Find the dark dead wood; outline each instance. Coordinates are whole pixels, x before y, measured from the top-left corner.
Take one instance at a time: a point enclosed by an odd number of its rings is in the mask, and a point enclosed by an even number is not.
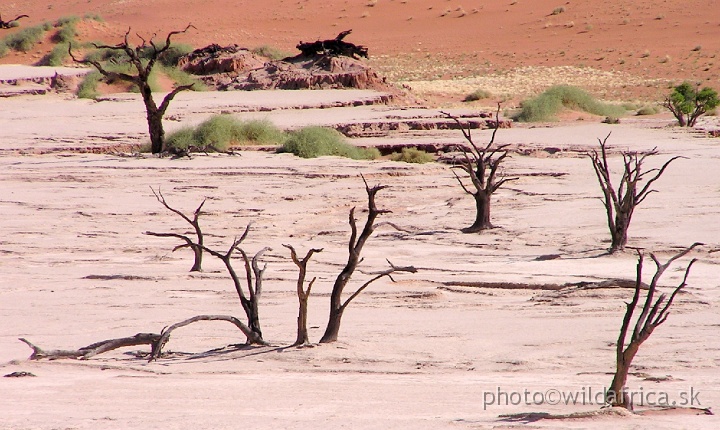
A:
[[[146,231],[144,234],[159,237],[174,237],[183,240],[186,244],[176,246],[172,251],[188,247],[193,251],[194,257],[194,264],[189,271],[202,271],[202,264],[204,237],[199,222],[199,218],[201,210],[207,199],[203,200],[194,212],[192,219],[180,211],[170,206],[158,187],[157,193],[151,186],[150,188],[157,200],[170,211],[178,215],[192,226],[195,232],[197,239],[196,243],[186,235],[174,233],[161,233]]]
[[[301,56],[310,57],[317,55],[323,55],[346,56],[354,58],[359,58],[361,57],[368,58],[368,49],[363,46],[349,43],[342,40],[353,31],[349,30],[340,33],[334,39],[320,40],[313,42],[301,42],[295,47],[301,51]]]
[[[478,233],[493,227],[491,220],[491,196],[507,182],[520,179],[516,177],[504,177],[500,170],[500,165],[508,156],[507,145],[495,145],[496,134],[501,124],[499,119],[500,103],[498,103],[496,112],[493,132],[490,141],[484,146],[477,145],[473,140],[470,127],[463,124],[459,118],[446,112],[440,112],[456,122],[469,146],[462,145],[457,148],[464,154],[459,164],[454,166],[452,171],[463,191],[474,197],[476,210],[475,222],[470,226],[460,230],[465,233]],[[462,170],[470,180],[472,187],[464,183],[462,178],[454,170]]]
[[[299,258],[293,246],[287,244],[282,245],[290,250],[292,261],[295,263],[299,270],[297,284],[297,293],[299,304],[299,309],[297,321],[297,335],[296,340],[292,346],[308,345],[310,343],[307,328],[307,310],[310,293],[313,285],[317,278],[315,277],[310,281],[306,290],[304,285],[307,272],[307,265],[311,257],[316,253],[322,252],[323,248],[314,248],[309,250],[306,254],[304,258]]]
[[[603,195],[602,200],[606,213],[607,222],[611,235],[610,253],[624,250],[627,244],[629,227],[636,207],[646,199],[648,195],[657,191],[650,188],[655,181],[659,179],[669,165],[675,160],[687,157],[677,156],[673,157],[664,163],[661,168],[643,171],[643,164],[647,158],[658,153],[657,148],[642,153],[634,152],[621,152],[623,159],[623,171],[619,185],[615,187],[612,180],[607,155],[607,143],[610,133],[602,140],[598,138],[601,152],[594,150],[586,155],[591,159],[595,173]],[[645,185],[640,184],[644,179]]]
[[[79,59],[74,56],[71,42],[68,46],[68,53],[75,63],[91,65],[108,80],[120,80],[133,83],[139,88],[146,110],[148,127],[151,143],[151,151],[154,155],[164,152],[165,134],[162,121],[170,103],[179,92],[192,89],[194,84],[177,86],[165,96],[159,106],[155,102],[149,82],[151,72],[159,57],[170,48],[173,36],[184,33],[195,27],[189,23],[184,30],[174,31],[169,32],[163,45],[157,45],[154,40],[154,35],[148,40],[137,34],[142,43],[134,47],[129,39],[131,30],[129,28],[124,36],[124,41],[116,45],[103,45],[93,44],[96,49],[105,49],[124,52],[127,56],[127,61],[135,70],[135,74],[111,71],[107,70],[99,61],[88,59]]]
[[[248,326],[235,317],[226,315],[198,315],[174,324],[164,330],[157,340],[153,344],[153,346],[149,361],[157,360],[160,356],[163,348],[169,340],[170,336],[176,329],[201,321],[226,321],[231,323],[237,327],[247,338],[247,344],[268,345],[258,334],[253,332]]]
[[[380,273],[357,289],[347,300],[343,301],[343,292],[361,260],[361,254],[363,247],[378,225],[375,221],[379,215],[392,212],[388,210],[378,209],[375,200],[376,194],[387,186],[377,185],[371,188],[362,176],[368,198],[368,215],[362,231],[358,232],[355,216],[355,207],[351,209],[349,215],[349,223],[351,231],[348,243],[348,261],[335,280],[331,295],[329,320],[325,331],[319,343],[328,343],[336,341],[338,337],[342,316],[349,303],[367,287],[376,280],[389,275],[395,271],[413,272],[415,268],[401,268],[391,265],[392,270],[387,273]]]
[[[116,349],[131,346],[148,345],[152,346],[161,338],[161,334],[151,333],[139,333],[130,337],[105,340],[74,350],[44,350],[23,338],[18,339],[28,345],[33,351],[32,355],[28,358],[32,360],[48,359],[52,360],[61,358],[82,359],[88,359],[96,355]]]
[[[695,243],[672,257],[667,262],[661,263],[653,253],[649,254],[656,266],[656,271],[647,289],[641,312],[634,324],[634,329],[630,332],[630,328],[634,312],[639,303],[643,283],[642,282],[643,254],[638,249],[638,261],[636,269],[636,284],[632,301],[626,304],[626,309],[616,346],[616,370],[606,396],[606,402],[612,406],[618,406],[632,410],[630,399],[625,396],[624,389],[631,363],[643,342],[647,340],[655,329],[667,320],[670,308],[678,292],[686,286],[688,277],[692,266],[697,260],[692,259],[685,270],[682,282],[674,289],[669,298],[663,293],[655,300],[655,296],[660,278],[673,262],[687,254],[695,248],[703,244]],[[630,333],[630,340],[626,343],[627,335]]]
[[[0,29],[10,29],[16,27],[16,22],[20,19],[25,18],[29,18],[29,16],[24,14],[20,15],[13,19],[8,21],[3,21],[1,15],[0,16]]]

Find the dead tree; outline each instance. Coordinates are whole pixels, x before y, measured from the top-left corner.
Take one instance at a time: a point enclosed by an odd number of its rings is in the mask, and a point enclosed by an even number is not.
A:
[[[196,246],[200,246],[204,251],[220,259],[224,264],[232,280],[244,311],[248,319],[248,325],[253,335],[248,337],[247,344],[263,343],[258,310],[258,302],[262,292],[262,285],[263,277],[267,264],[261,270],[258,264],[259,257],[271,248],[266,247],[256,253],[251,260],[244,250],[239,246],[247,236],[251,227],[249,224],[240,238],[236,238],[225,254],[211,249],[206,246],[195,244]],[[235,251],[240,252],[244,262],[247,294],[245,294],[243,286],[237,274],[232,265],[232,258]]]
[[[342,40],[353,31],[347,30],[338,34],[335,39],[320,40],[313,42],[301,42],[295,47],[301,51],[301,56],[312,57],[316,55],[325,55],[346,56],[356,58],[363,57],[368,58],[368,49],[363,46],[349,43]]]
[[[464,126],[458,118],[446,112],[441,112],[447,117],[453,120],[459,125],[465,139],[470,146],[460,146],[459,148],[463,155],[459,165],[452,167],[466,172],[472,184],[472,189],[463,182],[462,178],[453,170],[454,175],[462,188],[466,193],[472,195],[475,201],[476,211],[475,222],[470,226],[460,230],[465,233],[477,233],[493,227],[491,220],[491,198],[494,193],[507,182],[519,179],[503,177],[499,170],[500,165],[508,157],[507,144],[494,146],[495,137],[500,124],[499,116],[500,104],[498,104],[495,116],[495,126],[489,143],[482,147],[475,144],[471,135],[471,129]]]
[[[0,29],[9,29],[13,28],[17,26],[17,22],[19,19],[26,18],[30,18],[28,17],[30,16],[22,14],[24,15],[20,15],[13,19],[8,21],[3,21],[1,15],[0,16]]]
[[[603,203],[605,207],[608,225],[611,236],[611,242],[610,253],[623,250],[627,243],[629,226],[636,207],[646,199],[648,195],[657,191],[650,188],[653,183],[663,174],[665,170],[674,160],[685,157],[677,156],[670,159],[659,169],[651,169],[646,172],[642,171],[643,164],[647,157],[658,154],[657,147],[645,153],[631,152],[622,152],[624,170],[617,189],[613,186],[607,157],[607,147],[606,143],[610,134],[602,140],[598,139],[600,146],[600,154],[595,149],[588,155],[591,161],[603,194]],[[642,180],[646,181],[643,187],[639,186]]]
[[[379,224],[375,224],[376,218],[381,214],[391,213],[391,211],[378,209],[375,202],[375,197],[378,192],[387,187],[378,185],[371,188],[363,178],[368,198],[368,214],[364,228],[359,235],[356,223],[354,206],[349,212],[349,221],[351,232],[348,249],[349,254],[347,263],[335,280],[331,294],[329,320],[325,331],[319,343],[329,343],[337,340],[343,314],[348,305],[365,289],[373,282],[386,276],[392,278],[391,274],[395,272],[406,272],[415,273],[416,269],[412,266],[404,267],[393,266],[388,260],[391,268],[378,274],[362,285],[343,302],[343,292],[361,260],[361,252],[366,242]],[[389,223],[381,223],[385,224],[394,225]]]
[[[292,260],[298,267],[299,271],[297,285],[297,294],[299,302],[299,311],[297,321],[297,337],[292,346],[306,345],[310,343],[308,335],[307,324],[307,312],[308,302],[312,287],[317,278],[315,277],[310,281],[306,290],[304,285],[307,271],[307,264],[314,253],[322,252],[323,249],[310,249],[307,253],[304,258],[300,259],[297,254],[294,248],[290,245],[285,244],[284,246],[290,250]]]
[[[171,207],[166,201],[159,188],[157,192],[151,187],[150,187],[157,200],[170,211],[177,214],[191,225],[194,229],[197,238],[197,242],[193,242],[188,236],[174,233],[159,233],[147,231],[145,234],[159,237],[174,237],[183,240],[185,244],[176,246],[172,251],[188,247],[191,248],[194,254],[194,263],[190,271],[202,271],[202,262],[204,238],[199,223],[199,218],[203,205],[207,199],[203,200],[194,212],[192,220],[187,216],[178,210]]]
[[[142,44],[136,47],[132,46],[129,40],[130,30],[126,32],[122,43],[110,46],[93,44],[96,49],[105,49],[124,52],[128,58],[128,62],[136,69],[136,74],[108,71],[99,61],[87,59],[77,59],[72,52],[72,43],[68,48],[69,54],[74,61],[81,64],[89,64],[96,68],[103,76],[110,80],[120,80],[133,83],[139,88],[146,109],[147,119],[151,143],[151,153],[158,154],[164,151],[165,134],[162,121],[171,101],[179,92],[192,89],[194,84],[176,86],[172,91],[165,96],[160,106],[156,105],[149,82],[151,72],[159,57],[171,47],[171,38],[175,35],[184,33],[195,26],[189,25],[184,30],[171,32],[167,35],[164,45],[157,45],[152,36],[149,41],[138,35]]]
[[[702,243],[696,243],[670,258],[666,263],[662,264],[653,253],[649,254],[656,266],[656,271],[647,289],[647,293],[640,314],[635,323],[634,328],[630,336],[630,340],[626,345],[626,340],[634,312],[639,302],[642,283],[643,254],[638,250],[638,257],[636,281],[634,294],[630,303],[626,303],[626,309],[616,347],[616,371],[606,396],[606,402],[611,405],[632,409],[631,400],[624,391],[630,366],[642,343],[649,338],[653,331],[667,320],[670,308],[676,296],[686,285],[690,270],[696,259],[692,259],[685,271],[683,279],[680,285],[674,289],[669,298],[663,293],[655,300],[655,295],[660,278],[668,267],[676,260],[684,256]]]

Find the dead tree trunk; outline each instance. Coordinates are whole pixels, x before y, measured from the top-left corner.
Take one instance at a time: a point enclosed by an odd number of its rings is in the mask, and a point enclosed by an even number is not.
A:
[[[67,50],[74,61],[81,64],[89,64],[96,68],[102,75],[111,80],[120,80],[133,83],[138,87],[146,109],[146,115],[151,143],[151,153],[156,154],[163,152],[164,148],[165,135],[162,120],[172,99],[180,92],[191,89],[193,84],[177,86],[165,96],[159,107],[155,102],[149,82],[151,72],[156,62],[161,55],[170,48],[172,36],[186,32],[194,26],[188,25],[183,31],[173,31],[168,34],[164,45],[158,47],[152,38],[148,41],[140,37],[142,44],[136,47],[131,46],[129,39],[130,29],[126,32],[123,43],[111,46],[107,45],[93,45],[98,49],[106,49],[123,52],[127,55],[129,63],[133,66],[137,73],[133,75],[126,73],[109,71],[98,61],[85,59],[81,60],[74,57],[71,43]]]
[[[193,218],[191,219],[180,211],[169,206],[159,188],[157,192],[151,187],[150,187],[157,200],[170,211],[177,214],[191,225],[195,231],[197,242],[184,235],[173,233],[159,233],[147,231],[144,234],[160,237],[174,237],[185,241],[185,245],[180,245],[173,248],[172,252],[187,247],[191,248],[194,254],[194,263],[190,271],[202,271],[202,262],[204,238],[199,223],[199,217],[203,206],[207,199],[204,199],[194,212]]]
[[[496,134],[500,124],[499,116],[500,104],[497,105],[495,126],[490,142],[484,147],[477,146],[472,139],[470,128],[464,126],[458,118],[446,112],[441,112],[447,117],[454,120],[458,125],[470,147],[460,146],[463,156],[459,165],[452,167],[464,171],[470,179],[474,190],[465,185],[459,175],[453,170],[455,176],[463,190],[475,198],[476,212],[475,222],[470,226],[460,230],[465,233],[477,233],[493,227],[491,220],[491,198],[494,192],[507,182],[519,179],[500,177],[498,181],[499,167],[509,154],[505,148],[509,145],[501,145],[493,147]]]
[[[685,157],[678,156],[671,158],[659,169],[651,169],[646,172],[642,172],[642,165],[647,157],[658,154],[656,148],[646,153],[628,152],[622,152],[624,170],[617,190],[612,183],[607,156],[607,148],[606,143],[610,134],[603,140],[598,139],[601,150],[599,154],[594,150],[588,155],[591,160],[603,194],[603,201],[606,211],[607,221],[611,236],[611,246],[608,252],[613,253],[624,250],[628,240],[628,231],[635,208],[650,194],[657,191],[649,188],[661,176],[672,161]],[[644,186],[640,187],[641,180],[647,180]],[[650,174],[654,175],[646,178]]]
[[[297,321],[297,337],[292,346],[306,345],[310,343],[307,328],[307,310],[308,302],[312,287],[317,277],[314,277],[309,283],[307,289],[304,288],[307,269],[307,264],[314,253],[322,252],[323,249],[310,249],[304,258],[300,259],[295,250],[291,245],[282,245],[290,250],[292,260],[298,267],[299,271],[297,285],[297,292],[299,303],[299,311]]]
[[[20,15],[13,19],[8,21],[3,21],[1,15],[0,16],[0,29],[9,29],[13,28],[17,26],[17,21],[22,18],[28,18],[29,16],[24,14]]]
[[[255,333],[251,331],[249,327],[234,317],[225,315],[199,315],[175,324],[165,329],[160,333],[139,333],[130,337],[105,340],[74,350],[44,350],[23,338],[18,338],[33,350],[30,360],[36,360],[47,359],[51,360],[65,358],[84,360],[108,351],[131,346],[150,345],[149,362],[158,359],[161,355],[162,349],[168,341],[172,332],[177,329],[199,321],[227,321],[235,325],[248,339],[252,339],[252,344],[267,345],[267,343]]]
[[[660,279],[665,270],[676,260],[682,257],[701,244],[696,243],[672,257],[666,263],[661,264],[654,254],[650,255],[656,266],[656,272],[649,285],[642,309],[630,337],[630,341],[626,344],[626,339],[634,312],[639,302],[642,283],[643,254],[638,251],[638,259],[635,289],[632,301],[626,304],[626,309],[616,347],[616,371],[606,395],[606,402],[611,405],[632,409],[632,399],[627,396],[625,390],[628,374],[632,362],[642,343],[649,338],[654,329],[666,321],[669,309],[679,291],[687,285],[686,283],[690,270],[696,259],[692,259],[685,271],[682,283],[674,289],[666,303],[666,295],[662,294],[654,301],[654,296]]]
[[[365,186],[368,197],[368,214],[365,225],[359,236],[354,215],[355,208],[350,209],[349,220],[351,232],[348,248],[349,254],[347,263],[335,280],[331,294],[329,320],[324,334],[319,343],[329,343],[337,340],[343,314],[350,302],[355,298],[368,286],[373,282],[388,275],[392,280],[391,274],[397,271],[416,273],[416,269],[412,266],[406,267],[398,267],[391,265],[391,269],[380,273],[360,287],[344,301],[342,299],[343,291],[361,260],[360,257],[363,247],[378,225],[374,224],[378,215],[391,212],[387,210],[381,210],[376,207],[375,199],[376,193],[387,187],[378,185],[370,188],[365,181]]]

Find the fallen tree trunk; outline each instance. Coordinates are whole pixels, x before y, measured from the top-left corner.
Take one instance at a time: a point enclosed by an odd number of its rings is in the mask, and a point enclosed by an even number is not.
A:
[[[62,358],[83,359],[87,359],[99,354],[116,349],[129,346],[148,345],[153,346],[162,336],[161,334],[151,333],[139,333],[130,337],[105,340],[74,350],[44,350],[23,338],[18,338],[33,350],[33,354],[28,358],[32,360],[48,359],[52,360]]]
[[[258,334],[254,332],[245,324],[233,316],[223,315],[198,315],[169,326],[160,333],[139,333],[133,336],[100,341],[75,350],[45,350],[35,345],[26,339],[18,338],[34,351],[28,359],[33,360],[47,359],[52,360],[64,358],[85,360],[105,352],[125,347],[143,345],[149,345],[151,348],[149,361],[153,361],[160,357],[162,349],[169,340],[171,333],[177,329],[199,321],[227,321],[235,325],[247,338],[247,344],[269,345]]]

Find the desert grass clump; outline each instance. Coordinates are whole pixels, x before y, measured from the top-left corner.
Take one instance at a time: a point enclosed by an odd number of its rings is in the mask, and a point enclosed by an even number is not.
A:
[[[339,156],[359,160],[371,160],[379,157],[380,153],[376,148],[366,149],[356,147],[347,143],[343,135],[336,130],[324,127],[316,126],[310,126],[291,132],[288,136],[283,145],[281,151],[292,153],[303,158],[314,158],[322,156]]]
[[[268,45],[262,45],[252,49],[251,52],[256,55],[262,56],[268,58],[272,60],[280,60],[292,56],[292,54],[272,46]]]
[[[166,76],[179,86],[188,85],[192,84],[192,91],[207,91],[207,85],[196,77],[174,66],[166,66],[161,63],[157,70]]]
[[[436,161],[432,154],[427,153],[426,151],[420,150],[414,147],[407,147],[402,149],[401,153],[395,153],[391,154],[390,158],[392,161],[409,163],[422,164]]]
[[[68,51],[68,43],[62,43],[55,45],[55,47],[38,62],[37,65],[44,66],[61,66],[64,62],[69,56]]]
[[[475,101],[485,99],[492,97],[492,93],[486,90],[482,89],[478,89],[465,96],[466,97],[462,100],[465,102]]]
[[[584,111],[596,115],[611,117],[617,117],[623,115],[626,111],[620,106],[600,102],[583,90],[577,87],[565,85],[558,85],[550,88],[535,98],[524,101],[521,105],[521,110],[515,119],[522,122],[529,122],[548,121],[553,120],[562,108],[566,108]]]
[[[76,94],[78,98],[93,99],[97,98],[100,95],[97,88],[102,76],[98,71],[93,71],[87,74],[86,74],[78,86]]]
[[[46,30],[44,25],[38,25],[40,26],[29,27],[6,37],[3,41],[6,46],[12,50],[26,52],[32,49],[42,38]]]
[[[166,146],[168,151],[181,152],[224,152],[235,146],[239,146],[263,144],[281,144],[285,137],[284,133],[268,120],[261,120],[241,121],[229,115],[214,115],[200,124],[195,128],[186,127],[169,134],[166,139]]]
[[[660,108],[659,106],[651,105],[646,105],[641,107],[636,111],[636,115],[641,116],[654,115],[659,113],[660,112]]]
[[[558,7],[552,10],[551,15],[558,15],[565,12],[566,11],[565,7]]]

